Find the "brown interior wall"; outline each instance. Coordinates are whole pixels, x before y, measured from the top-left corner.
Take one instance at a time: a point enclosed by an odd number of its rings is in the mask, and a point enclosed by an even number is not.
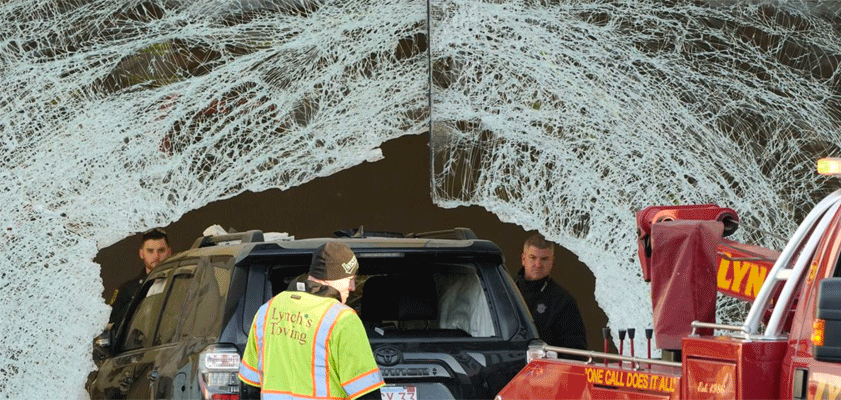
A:
[[[519,270],[523,241],[534,232],[527,232],[515,224],[503,223],[493,214],[477,206],[446,209],[435,206],[431,200],[429,178],[430,169],[428,135],[398,137],[382,145],[384,159],[373,163],[366,163],[285,191],[271,190],[258,193],[247,192],[230,199],[212,203],[186,214],[178,221],[166,227],[174,252],[186,251],[207,226],[216,224],[239,231],[259,229],[265,232],[287,232],[297,238],[332,236],[332,231],[363,227],[367,230],[395,231],[405,233],[437,230],[455,227],[469,227],[481,238],[493,241],[504,251],[507,269],[513,274]],[[595,278],[589,269],[561,244],[556,250],[556,261],[551,276],[576,297],[588,334],[588,345],[591,350],[602,350],[601,328],[606,325],[607,318],[594,299]],[[138,273],[142,267],[138,254],[139,236],[132,236],[101,250],[94,261],[100,264],[106,300],[121,282]]]

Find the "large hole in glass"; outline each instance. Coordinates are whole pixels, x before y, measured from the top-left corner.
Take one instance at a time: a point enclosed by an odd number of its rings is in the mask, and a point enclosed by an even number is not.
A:
[[[382,147],[384,159],[373,163],[367,163],[284,191],[270,190],[259,193],[245,193],[226,200],[215,202],[186,214],[180,220],[165,227],[175,254],[188,249],[207,227],[215,224],[240,232],[257,228],[265,232],[285,232],[298,238],[333,236],[334,231],[363,227],[369,231],[422,232],[469,226],[480,238],[491,240],[503,250],[507,268],[512,275],[519,272],[523,241],[533,233],[513,224],[503,223],[493,214],[477,206],[446,209],[435,206],[431,200],[429,185],[429,167],[428,135],[404,137],[387,142]],[[556,246],[556,261],[551,276],[576,298],[588,333],[588,346],[594,350],[601,350],[601,328],[607,324],[607,317],[594,298],[594,275],[576,256],[561,246]],[[143,266],[138,254],[141,239],[138,233],[101,250],[94,261],[102,265],[103,295],[107,303],[121,283],[140,273]]]

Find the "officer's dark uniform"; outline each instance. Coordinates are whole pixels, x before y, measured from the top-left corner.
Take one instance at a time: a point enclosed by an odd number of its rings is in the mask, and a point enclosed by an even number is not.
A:
[[[139,275],[123,283],[112,297],[111,307],[112,307],[111,313],[109,319],[109,323],[113,323],[113,328],[115,331],[126,314],[130,302],[134,295],[139,291],[146,276],[144,269]]]
[[[517,285],[527,304],[536,324],[540,338],[549,345],[554,346],[586,350],[587,348],[585,328],[575,299],[563,288],[548,276],[539,280],[531,281],[524,279],[524,268],[519,271],[516,280]]]

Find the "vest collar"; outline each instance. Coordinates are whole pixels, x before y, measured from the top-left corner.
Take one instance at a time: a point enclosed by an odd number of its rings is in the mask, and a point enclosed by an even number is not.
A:
[[[333,298],[341,302],[341,293],[337,290],[327,285],[325,285],[309,280],[307,274],[297,278],[291,282],[287,290],[304,292],[323,297]],[[299,283],[304,284],[304,290],[299,290]]]

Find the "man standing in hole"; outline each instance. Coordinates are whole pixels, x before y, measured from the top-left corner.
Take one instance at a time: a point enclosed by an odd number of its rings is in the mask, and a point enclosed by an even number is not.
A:
[[[144,263],[145,268],[136,276],[126,281],[116,290],[112,296],[110,304],[112,309],[108,323],[113,323],[113,329],[117,328],[127,311],[128,306],[132,298],[140,288],[145,277],[156,267],[162,262],[171,256],[172,252],[168,239],[167,233],[162,228],[154,228],[143,232],[141,239],[141,245],[139,251],[139,257]]]
[[[587,348],[585,328],[575,299],[563,288],[549,276],[554,264],[554,245],[546,240],[543,235],[537,234],[528,238],[524,244],[521,260],[523,268],[519,271],[516,277],[517,286],[524,298],[533,317],[541,339],[549,345],[583,350]]]

